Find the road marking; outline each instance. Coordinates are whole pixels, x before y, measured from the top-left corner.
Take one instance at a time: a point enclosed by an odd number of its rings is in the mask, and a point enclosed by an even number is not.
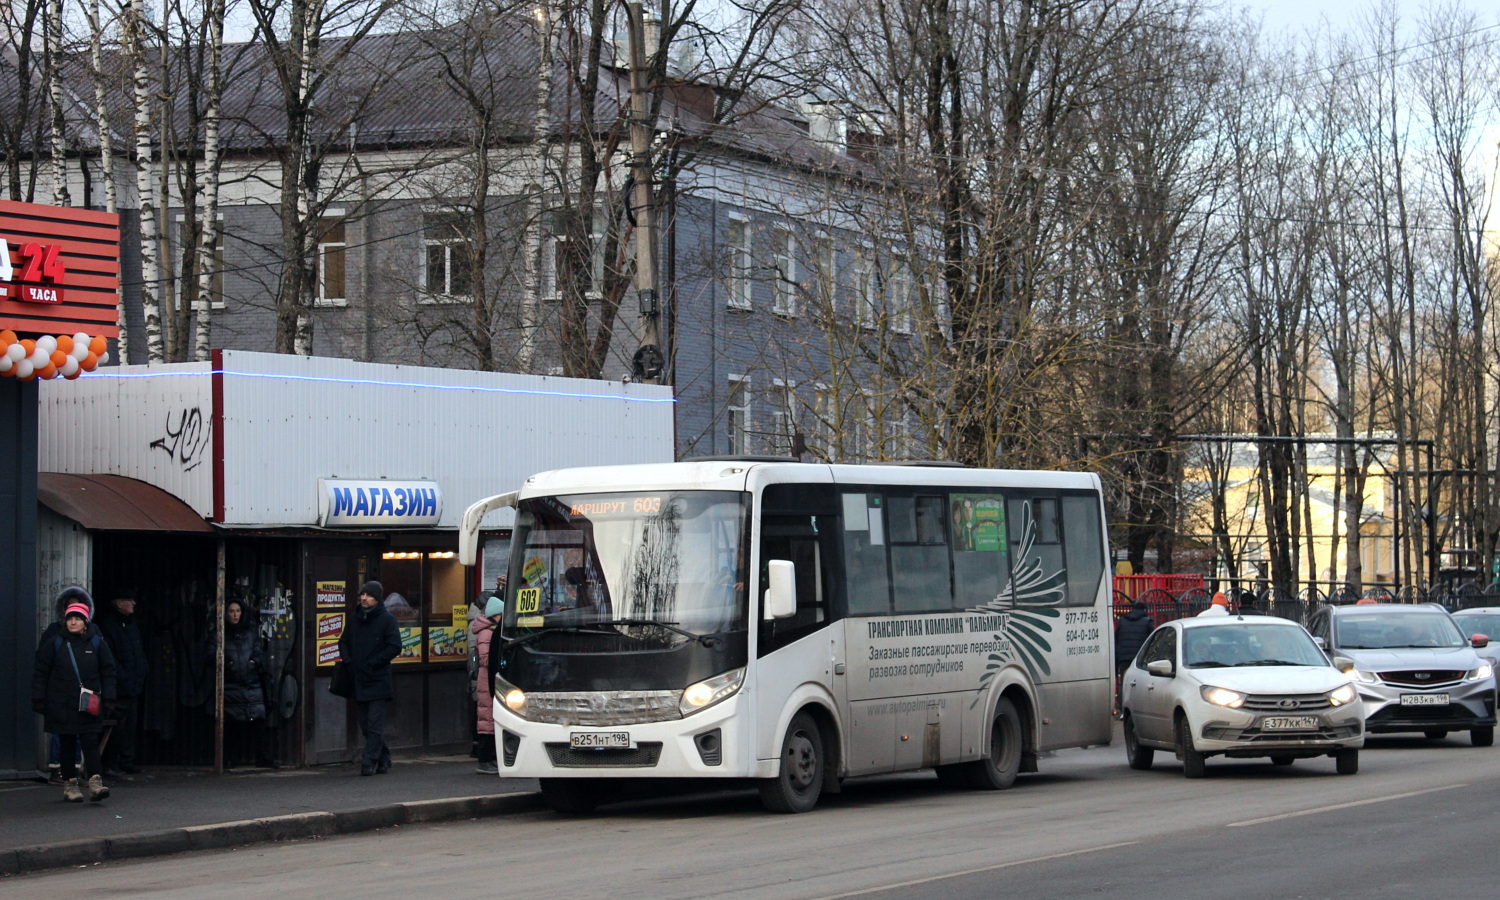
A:
[[[1396,794],[1288,813],[1228,824],[1224,827],[1247,827],[1291,818],[1319,814],[1349,808],[1401,799],[1459,788],[1466,787],[1467,783],[1446,786]]]
[[[908,887],[980,873],[1005,869],[1018,866],[1067,858],[1084,854],[1121,848],[1136,845],[1140,841],[1131,841],[1105,845],[992,865],[918,879],[819,897],[812,900],[838,900]]]

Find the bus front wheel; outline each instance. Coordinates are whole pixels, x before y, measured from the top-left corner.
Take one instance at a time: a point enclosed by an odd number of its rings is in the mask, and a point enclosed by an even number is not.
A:
[[[1024,734],[1021,718],[1012,701],[1002,697],[997,702],[990,735],[990,749],[986,757],[968,764],[969,782],[972,788],[983,790],[1001,790],[1011,787],[1019,772],[1022,755]]]
[[[780,813],[801,813],[813,810],[818,800],[823,786],[825,760],[822,736],[816,721],[805,712],[799,712],[792,720],[784,737],[780,757],[780,771],[777,776],[759,780],[759,790],[763,805],[770,811]]]

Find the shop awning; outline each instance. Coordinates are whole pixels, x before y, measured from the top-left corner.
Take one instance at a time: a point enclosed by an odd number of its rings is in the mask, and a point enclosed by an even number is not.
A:
[[[37,496],[39,501],[53,511],[77,522],[91,530],[213,533],[215,529],[184,502],[165,490],[138,480],[118,475],[84,475],[42,472],[38,474]]]

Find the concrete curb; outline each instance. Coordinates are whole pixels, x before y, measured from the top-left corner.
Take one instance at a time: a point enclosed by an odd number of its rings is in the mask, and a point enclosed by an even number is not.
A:
[[[166,855],[193,851],[248,846],[253,844],[357,833],[398,825],[450,821],[535,811],[544,807],[536,793],[513,793],[411,801],[337,812],[321,811],[185,827],[107,837],[72,840],[31,847],[0,849],[0,877],[66,867],[84,866],[111,861]]]

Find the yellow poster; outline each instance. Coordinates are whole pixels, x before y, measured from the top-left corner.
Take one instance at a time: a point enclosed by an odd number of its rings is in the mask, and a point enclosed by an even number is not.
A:
[[[466,627],[433,626],[429,630],[428,660],[433,661],[466,659],[468,652],[468,632]]]
[[[337,613],[318,612],[316,616],[316,636],[318,640],[332,640],[336,642],[342,635],[345,625],[345,614],[341,612]]]
[[[452,605],[452,627],[459,629],[466,629],[468,625],[467,611],[468,607],[465,605]]]
[[[318,639],[316,643],[316,665],[321,667],[334,665],[340,658],[340,654],[337,640],[330,640]]]
[[[422,661],[422,655],[424,635],[422,626],[404,626],[399,628],[402,647],[401,654],[392,661],[397,664],[408,663],[418,663]]]
[[[318,581],[315,586],[316,606],[321,608],[336,607],[342,607],[346,605],[346,583],[342,581]]]

